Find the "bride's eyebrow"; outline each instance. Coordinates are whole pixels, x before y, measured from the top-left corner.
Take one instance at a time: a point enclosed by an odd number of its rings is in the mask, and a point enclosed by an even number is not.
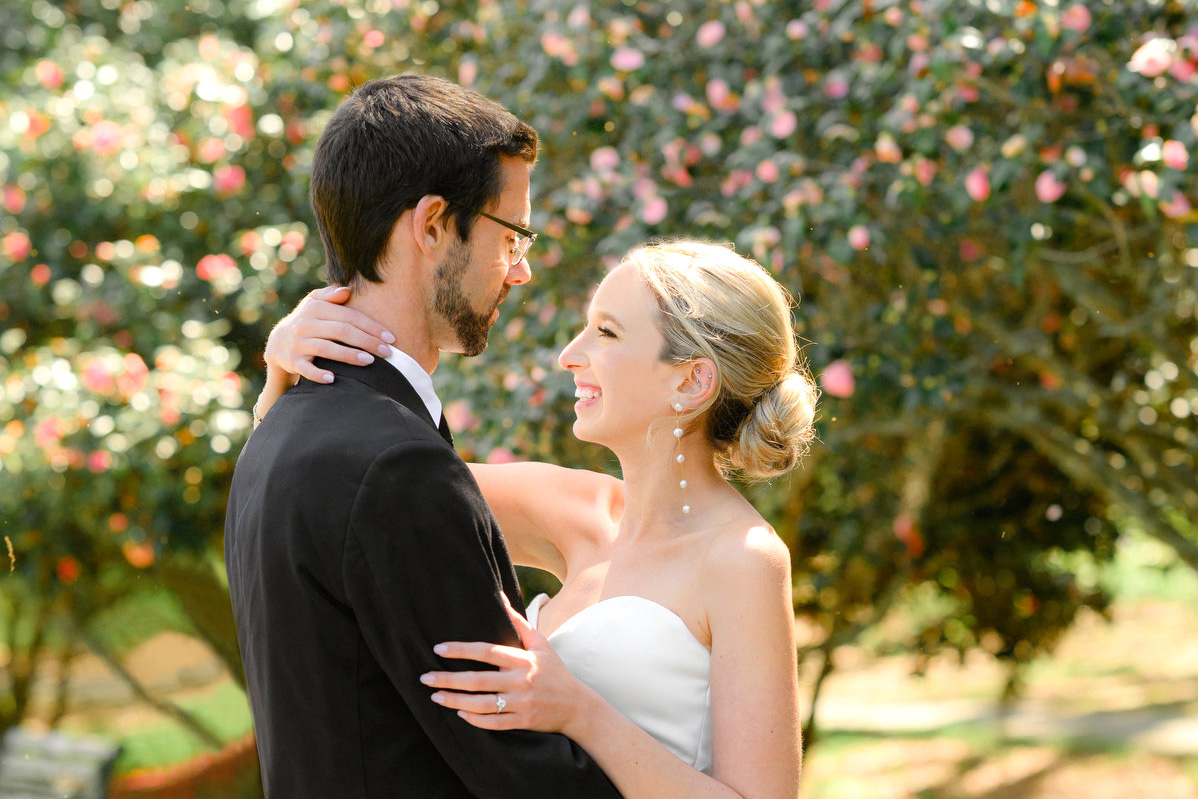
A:
[[[613,315],[601,310],[593,311],[594,316],[598,319],[603,321],[621,330],[625,330],[623,326]]]

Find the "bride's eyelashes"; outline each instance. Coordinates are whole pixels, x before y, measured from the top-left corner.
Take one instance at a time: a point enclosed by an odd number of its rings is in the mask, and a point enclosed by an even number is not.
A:
[[[614,332],[610,328],[603,326],[598,326],[597,330],[598,330],[600,337],[613,339],[618,338]]]

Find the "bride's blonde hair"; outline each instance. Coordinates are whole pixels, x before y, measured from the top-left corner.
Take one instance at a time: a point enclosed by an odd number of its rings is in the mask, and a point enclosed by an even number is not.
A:
[[[759,480],[784,473],[795,466],[807,450],[814,435],[814,417],[818,391],[798,353],[791,317],[792,298],[759,264],[735,253],[730,247],[691,239],[650,243],[632,250],[623,261],[634,265],[656,299],[660,311],[659,327],[666,341],[661,358],[678,364],[702,357],[714,362],[716,387],[707,401],[685,414],[684,423],[706,417],[706,435],[721,458],[721,467]]]

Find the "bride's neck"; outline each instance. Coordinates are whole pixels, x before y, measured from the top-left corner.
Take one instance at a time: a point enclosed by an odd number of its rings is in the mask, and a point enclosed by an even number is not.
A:
[[[677,447],[648,447],[632,455],[619,456],[624,484],[625,502],[620,527],[620,537],[672,536],[693,530],[706,518],[714,505],[723,501],[724,494],[730,487],[715,465],[714,454],[709,446],[695,440],[696,436],[688,436]],[[681,464],[676,460],[680,453],[686,458]],[[685,479],[687,484],[684,489],[679,483]],[[688,505],[689,512],[682,509]]]

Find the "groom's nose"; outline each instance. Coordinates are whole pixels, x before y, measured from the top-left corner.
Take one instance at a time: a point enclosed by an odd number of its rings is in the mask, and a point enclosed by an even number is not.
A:
[[[532,276],[531,272],[531,268],[526,256],[518,263],[510,268],[507,277],[506,283],[510,285],[522,285],[529,282]]]

